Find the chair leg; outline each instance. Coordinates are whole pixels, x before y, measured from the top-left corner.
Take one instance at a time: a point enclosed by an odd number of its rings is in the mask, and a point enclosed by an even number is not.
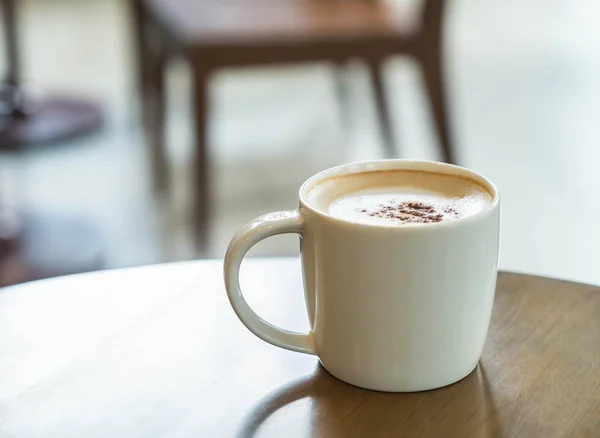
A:
[[[389,111],[385,92],[385,88],[383,74],[382,61],[367,61],[368,74],[373,88],[377,118],[379,122],[382,141],[383,141],[384,151],[387,158],[393,158],[397,155],[393,129],[391,117]]]
[[[140,1],[136,0],[130,0],[134,31],[134,39],[138,76],[142,125],[150,161],[152,185],[155,192],[162,192],[167,189],[168,179],[168,170],[164,140],[165,128],[164,74],[166,59],[164,52],[160,47],[152,47],[151,29]]]
[[[144,106],[141,112],[145,112],[145,127],[151,163],[153,186],[155,191],[160,193],[165,191],[168,186],[168,165],[165,140],[166,134],[165,112],[166,112],[165,92],[164,88],[165,84],[166,56],[162,49],[158,48],[149,58],[148,66],[146,94]]]
[[[349,90],[344,63],[339,62],[334,65],[333,75],[335,86],[335,92],[339,107],[340,119],[342,127],[343,133],[346,134],[348,130],[350,118],[350,105]]]
[[[441,50],[431,51],[419,59],[423,76],[425,88],[428,100],[432,113],[434,125],[442,155],[443,160],[448,163],[456,163],[456,159],[451,137],[450,132],[447,107],[446,91],[442,61]]]
[[[211,203],[210,194],[210,172],[208,146],[208,75],[206,70],[194,65],[193,78],[193,103],[194,137],[196,158],[193,178],[194,183],[193,188],[193,216],[196,245],[201,253],[206,252],[209,242],[208,235]]]
[[[139,94],[142,100],[147,89],[148,61],[148,44],[146,34],[146,27],[143,8],[138,0],[129,0],[131,17],[133,29],[133,48],[135,59]],[[140,107],[143,108],[143,101]]]

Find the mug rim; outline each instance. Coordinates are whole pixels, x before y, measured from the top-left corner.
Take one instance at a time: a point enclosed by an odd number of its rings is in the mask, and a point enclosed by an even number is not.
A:
[[[478,173],[464,167],[435,161],[407,159],[381,159],[377,160],[359,161],[340,165],[323,170],[307,179],[301,186],[299,190],[299,199],[301,207],[305,208],[321,218],[331,220],[340,224],[361,227],[390,230],[426,230],[443,227],[453,227],[472,222],[487,216],[499,207],[500,196],[497,187],[489,179]],[[342,219],[323,212],[312,206],[307,199],[307,195],[313,187],[324,180],[339,176],[381,171],[408,170],[435,173],[461,177],[470,179],[474,183],[482,185],[492,196],[492,201],[488,207],[470,216],[451,221],[422,224],[405,224],[401,226],[390,224],[355,222]]]

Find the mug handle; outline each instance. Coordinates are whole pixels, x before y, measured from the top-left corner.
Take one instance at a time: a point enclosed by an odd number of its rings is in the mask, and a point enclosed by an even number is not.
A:
[[[316,355],[314,348],[311,335],[293,332],[274,326],[262,318],[251,309],[243,296],[239,283],[239,271],[242,260],[248,251],[258,242],[268,237],[288,233],[296,233],[302,235],[304,231],[304,221],[298,210],[291,210],[271,213],[259,217],[250,222],[238,231],[229,244],[224,262],[224,276],[227,293],[232,306],[239,319],[255,335],[265,341],[279,347],[293,351]]]

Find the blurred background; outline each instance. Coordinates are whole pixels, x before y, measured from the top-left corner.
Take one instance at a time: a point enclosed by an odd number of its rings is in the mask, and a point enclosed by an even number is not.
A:
[[[441,30],[447,113],[453,161],[483,174],[496,183],[503,197],[500,268],[600,284],[600,172],[596,171],[600,160],[600,32],[597,27],[600,5],[590,0],[479,0],[366,2],[370,6],[347,6],[360,0],[321,0],[328,6],[297,6],[318,0],[281,0],[275,7],[266,0],[2,0],[2,55],[0,71],[6,73],[0,95],[0,284],[75,272],[208,257],[223,257],[229,239],[242,224],[262,213],[296,207],[298,186],[308,177],[325,168],[352,161],[387,157],[445,159],[431,109],[438,91],[423,88],[428,68],[436,68],[436,30]],[[296,236],[281,236],[256,246],[253,255],[295,255],[299,249]],[[386,132],[385,115],[377,106],[377,84],[368,73],[374,57],[383,74],[383,89],[393,133]],[[424,24],[424,3],[434,4],[431,20],[440,11],[442,24]],[[424,33],[434,40],[421,44]]]

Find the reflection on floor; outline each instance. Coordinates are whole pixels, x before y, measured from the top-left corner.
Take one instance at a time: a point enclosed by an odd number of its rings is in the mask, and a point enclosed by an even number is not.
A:
[[[596,4],[590,0],[540,2],[533,0],[500,2],[459,0],[452,2],[448,25],[448,63],[454,125],[461,163],[490,177],[503,193],[501,268],[600,283],[600,273],[595,264],[600,252],[600,173],[596,171],[600,156],[600,130],[596,120],[600,110],[600,59],[597,55],[600,35],[593,19]],[[187,222],[186,163],[189,157],[188,96],[185,66],[175,64],[170,79],[170,156],[176,179],[170,203],[155,199],[148,188],[147,163],[137,120],[127,17],[123,3],[116,0],[67,1],[49,0],[42,2],[23,2],[25,64],[28,76],[48,89],[100,99],[110,120],[103,131],[60,149],[19,158],[0,158],[2,175],[19,182],[18,202],[56,210],[77,210],[90,216],[105,238],[110,266],[125,266],[194,257]],[[359,65],[350,66],[348,78],[352,88],[351,132],[342,133],[329,65],[225,71],[214,78],[211,100],[214,110],[211,129],[216,199],[213,236],[209,256],[221,257],[231,234],[243,223],[261,212],[295,207],[297,186],[309,175],[328,166],[359,159],[380,157],[380,149],[366,83]],[[407,60],[395,59],[388,64],[388,88],[396,117],[402,157],[436,158],[434,144],[416,70]],[[296,254],[296,237],[275,238],[257,247],[256,254]]]

